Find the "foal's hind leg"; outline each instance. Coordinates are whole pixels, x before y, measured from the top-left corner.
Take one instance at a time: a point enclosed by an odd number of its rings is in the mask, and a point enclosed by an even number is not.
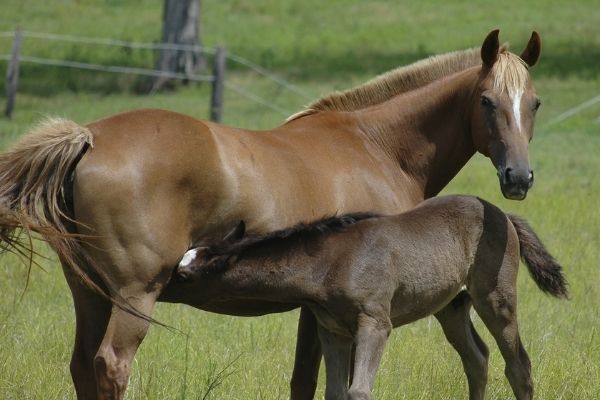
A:
[[[475,309],[495,339],[506,363],[505,374],[517,399],[522,400],[530,400],[533,396],[533,386],[531,378],[531,365],[530,360],[522,344],[519,333],[516,315],[516,295],[497,291],[485,299],[473,299]]]
[[[458,353],[460,355],[464,370],[467,377],[469,388],[469,400],[483,400],[487,383],[488,367],[488,358],[489,352],[487,347],[476,331],[469,316],[469,311],[471,307],[471,301],[467,293],[463,292],[456,297],[452,302],[439,312],[434,315],[440,323],[447,339]]]
[[[517,320],[517,305],[516,282],[519,259],[518,252],[506,252],[497,264],[494,258],[488,257],[480,261],[483,265],[476,265],[471,276],[470,292],[473,302],[473,306],[495,339],[506,363],[505,374],[517,399],[522,400],[530,400],[533,395],[533,386],[531,378],[531,365],[530,360],[521,342]],[[510,237],[506,248],[517,248],[516,237]]]

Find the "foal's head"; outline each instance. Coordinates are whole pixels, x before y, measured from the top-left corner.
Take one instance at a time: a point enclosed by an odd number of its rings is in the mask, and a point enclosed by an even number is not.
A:
[[[241,241],[245,234],[245,225],[244,221],[240,221],[240,223],[234,228],[221,240],[215,243],[209,244],[204,244],[195,243],[193,247],[184,254],[175,272],[174,279],[179,282],[188,282],[193,280],[198,277],[210,277],[222,272],[226,269],[232,260],[236,258],[236,254],[228,250]]]
[[[499,30],[495,30],[488,34],[481,48],[482,70],[475,90],[473,115],[471,123],[473,139],[476,150],[489,157],[496,168],[502,192],[506,198],[521,200],[525,198],[528,190],[533,185],[534,176],[528,160],[528,144],[532,137],[536,111],[541,104],[529,75],[528,68],[536,64],[540,56],[541,42],[539,35],[533,32],[527,46],[520,56],[515,55],[500,47],[498,37]]]

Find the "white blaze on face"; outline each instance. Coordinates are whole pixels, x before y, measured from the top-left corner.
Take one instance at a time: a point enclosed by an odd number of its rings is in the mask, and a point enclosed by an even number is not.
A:
[[[187,251],[184,255],[179,263],[179,267],[185,267],[189,265],[195,258],[198,251],[198,250],[199,249],[195,248]]]
[[[521,132],[521,102],[523,91],[517,91],[511,99],[513,108],[513,113],[518,131]]]

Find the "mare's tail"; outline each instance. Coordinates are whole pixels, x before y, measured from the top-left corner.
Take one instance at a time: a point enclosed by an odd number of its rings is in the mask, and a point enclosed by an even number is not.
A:
[[[98,292],[103,292],[81,268],[83,250],[75,235],[69,232],[67,225],[71,219],[68,204],[71,194],[70,188],[65,187],[77,162],[92,143],[92,134],[88,129],[68,120],[60,119],[46,119],[22,138],[8,150],[0,155],[0,244],[3,249],[31,256],[33,251],[30,240],[20,233],[36,232],[56,251],[60,259],[89,287]]]
[[[554,258],[549,253],[530,225],[522,218],[516,215],[508,214],[507,216],[515,228],[518,235],[520,248],[520,254],[537,286],[544,292],[556,297],[568,298],[568,286],[565,278],[561,272],[562,268]]]
[[[32,232],[37,233],[55,250],[61,261],[71,273],[79,279],[83,285],[125,311],[151,322],[157,322],[138,311],[116,291],[110,280],[88,255],[81,242],[82,237],[74,232],[77,224],[72,217],[72,184],[74,168],[89,147],[93,146],[93,137],[90,130],[69,120],[55,118],[45,120],[23,137],[7,151],[0,155],[0,251],[7,250],[29,257],[31,262],[34,252],[30,238]]]

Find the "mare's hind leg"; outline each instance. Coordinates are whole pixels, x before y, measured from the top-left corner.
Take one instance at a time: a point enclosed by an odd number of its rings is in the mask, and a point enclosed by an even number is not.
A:
[[[98,392],[98,399],[117,400],[123,399],[127,385],[133,358],[147,331],[150,323],[145,320],[124,311],[113,305],[106,331],[95,358],[94,363]],[[152,313],[157,296],[153,293],[131,292],[129,294],[123,293],[124,297],[139,311],[148,316]]]
[[[321,358],[321,349],[317,332],[317,320],[309,309],[302,306],[298,325],[297,342],[296,346],[295,361],[291,382],[291,400],[312,400],[316,391],[318,375]]]
[[[466,292],[462,292],[449,304],[443,309],[434,315],[440,323],[447,339],[460,356],[468,382],[469,388],[469,400],[483,400],[487,383],[488,367],[488,360],[489,352],[487,347],[478,334],[475,329],[470,318],[469,313],[471,306],[471,300]]]
[[[75,341],[70,366],[71,374],[78,400],[97,399],[97,389],[94,366],[94,359],[105,333],[110,315],[111,304],[90,291],[79,283],[78,279],[70,276],[65,267],[65,274],[72,293],[76,317],[76,328]]]

